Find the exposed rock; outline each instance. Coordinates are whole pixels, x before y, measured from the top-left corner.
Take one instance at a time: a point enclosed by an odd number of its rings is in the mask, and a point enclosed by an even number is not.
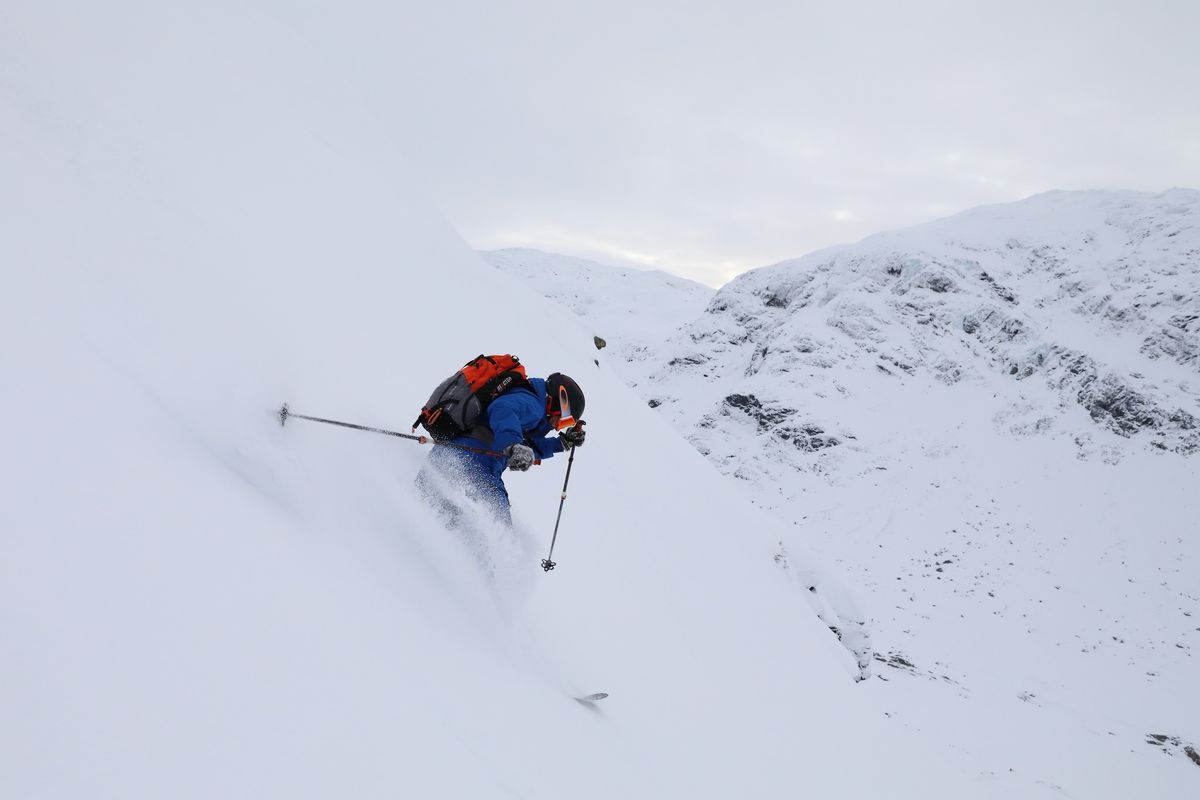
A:
[[[838,437],[827,434],[825,430],[816,424],[792,422],[798,413],[795,409],[764,405],[755,395],[732,394],[724,398],[722,413],[727,414],[737,411],[747,416],[755,422],[759,431],[767,433],[780,440],[791,443],[797,448],[807,453],[842,444]]]
[[[1162,748],[1165,753],[1176,755],[1186,758],[1200,767],[1200,754],[1194,745],[1186,742],[1177,736],[1162,734],[1147,734],[1147,743]]]

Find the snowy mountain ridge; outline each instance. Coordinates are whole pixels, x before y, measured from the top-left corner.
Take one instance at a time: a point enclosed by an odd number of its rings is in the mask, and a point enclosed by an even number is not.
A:
[[[1197,374],[1200,362],[1200,192],[1175,189],[1154,197],[1127,193],[1050,193],[1013,205],[986,207],[916,228],[871,237],[856,245],[835,248],[744,274],[719,292],[704,315],[673,340],[668,361],[652,374],[663,410],[690,426],[701,445],[725,418],[744,414],[798,449],[797,464],[811,460],[814,451],[843,444],[861,444],[844,402],[858,379],[877,387],[864,373],[901,383],[933,380],[944,385],[984,380],[996,390],[995,422],[1012,435],[1052,435],[1070,439],[1085,457],[1099,449],[1105,458],[1117,458],[1128,442],[1189,455],[1199,448]],[[693,389],[692,376],[717,375],[724,391],[698,419],[694,401],[677,411],[679,392]],[[780,377],[790,394],[780,395]],[[1081,410],[1093,424],[1082,423]]]
[[[700,314],[716,291],[701,284],[660,271],[625,269],[577,258],[546,253],[528,248],[509,248],[479,253],[488,263],[527,284],[535,291],[565,307],[588,324],[610,349],[605,355],[628,361],[641,361],[653,358],[652,344],[665,338]]]

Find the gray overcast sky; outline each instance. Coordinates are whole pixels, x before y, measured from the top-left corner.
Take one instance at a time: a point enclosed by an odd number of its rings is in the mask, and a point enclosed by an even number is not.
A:
[[[1136,2],[800,2],[477,2],[383,3],[366,2],[350,17],[346,35],[373,91],[388,91],[396,114],[392,120],[435,199],[469,242],[478,249],[525,246],[673,271],[716,286],[747,269],[986,203],[1012,201],[1044,190],[1102,188],[1156,191],[1175,186],[1200,187],[1200,0],[1143,0]]]

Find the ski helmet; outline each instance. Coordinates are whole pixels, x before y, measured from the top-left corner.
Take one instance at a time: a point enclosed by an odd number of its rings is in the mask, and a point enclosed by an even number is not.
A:
[[[568,425],[581,418],[583,414],[585,402],[584,394],[577,383],[571,378],[560,373],[553,373],[546,379],[547,397],[547,410],[549,416],[558,417],[565,423],[569,417],[572,421]],[[563,409],[561,400],[565,396],[567,403],[567,408]]]

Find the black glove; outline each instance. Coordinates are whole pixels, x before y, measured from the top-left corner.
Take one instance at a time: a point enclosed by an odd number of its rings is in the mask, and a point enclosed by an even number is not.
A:
[[[518,443],[508,447],[504,452],[508,459],[507,467],[515,471],[527,471],[533,463],[534,459],[534,454],[531,448],[523,444]]]
[[[565,449],[580,446],[584,443],[586,435],[582,421],[571,428],[559,434],[559,439]]]

